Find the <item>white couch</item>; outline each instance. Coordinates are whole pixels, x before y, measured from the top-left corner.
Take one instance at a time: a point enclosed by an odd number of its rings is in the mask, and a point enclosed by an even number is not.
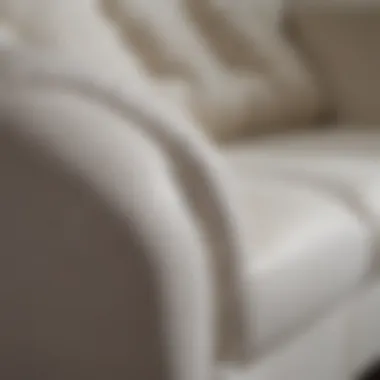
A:
[[[40,2],[3,2],[4,49],[0,52],[0,232],[0,332],[0,373],[2,378],[194,380],[352,380],[377,360],[380,354],[380,169],[380,77],[376,63],[380,61],[380,6],[376,2],[274,1],[266,3],[237,1],[209,2],[161,0],[157,9],[147,2],[129,0],[119,9],[109,0],[100,11],[86,4],[52,2],[46,17],[32,15]],[[108,16],[123,38],[105,25]]]

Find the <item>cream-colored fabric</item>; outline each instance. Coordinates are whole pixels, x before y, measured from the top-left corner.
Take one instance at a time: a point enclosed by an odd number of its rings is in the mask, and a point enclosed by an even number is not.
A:
[[[172,379],[208,379],[211,363],[216,357],[242,360],[247,353],[247,345],[242,330],[246,324],[240,299],[243,276],[241,259],[243,250],[227,187],[229,181],[224,176],[220,161],[211,144],[178,114],[160,106],[160,101],[142,87],[119,89],[115,83],[82,73],[56,60],[23,52],[3,51],[0,55],[0,89],[1,113],[6,133],[39,147],[36,159],[46,151],[53,161],[65,165],[69,175],[79,176],[91,192],[97,193],[113,215],[120,215],[143,250],[149,265],[158,277],[160,294],[155,301],[160,303],[165,338],[159,342],[170,360]],[[42,217],[50,218],[43,211],[42,197],[37,197]],[[187,256],[199,264],[191,263],[182,257]],[[37,242],[33,249],[45,249],[44,244],[39,248]],[[7,169],[5,156],[2,169]],[[18,201],[14,199],[10,212]],[[59,214],[64,211],[57,205]],[[27,181],[22,189],[29,187]],[[131,248],[125,242],[127,251]]]
[[[190,117],[196,119],[209,134],[218,137],[236,136],[243,131],[271,131],[312,120],[318,109],[318,93],[313,78],[295,51],[282,35],[283,0],[260,1],[232,0],[215,1],[211,0],[147,0],[104,0],[100,1],[54,0],[6,0],[0,4],[0,24],[3,30],[3,38],[13,43],[63,52],[81,59],[86,65],[108,72],[122,83],[128,83],[130,76],[140,76],[155,87],[159,94],[172,102]]]
[[[57,96],[45,102],[45,107],[33,107],[33,117],[24,100],[15,104],[16,114],[4,113],[4,101],[1,95],[0,158],[1,185],[0,190],[0,282],[2,310],[0,317],[0,377],[12,379],[63,379],[82,380],[86,378],[101,380],[108,378],[119,380],[139,378],[162,380],[184,378],[182,373],[192,367],[194,374],[208,379],[210,354],[211,301],[209,275],[201,250],[192,250],[201,244],[184,211],[183,200],[173,198],[173,185],[163,170],[166,164],[157,149],[131,130],[123,131],[115,122],[103,133],[98,127],[103,120],[110,121],[109,115],[96,111],[93,116],[76,114],[72,116],[57,104]],[[179,322],[191,314],[191,322],[187,329],[197,325],[192,335],[199,329],[203,330],[203,355],[190,364],[177,347],[183,337],[175,336],[165,324],[178,312],[172,306],[180,304],[183,296],[188,302],[180,305],[185,312]],[[130,166],[135,159],[133,168],[148,171],[154,169],[153,165],[144,165],[140,154],[131,144],[137,144],[156,159],[155,177],[147,175],[144,184],[138,181]],[[130,197],[150,209],[150,220],[158,225],[156,230],[141,230]],[[78,138],[69,144],[63,138],[59,149],[50,134],[41,132],[41,127],[57,136],[69,133],[67,121],[77,131],[70,136]],[[79,168],[86,162],[88,169],[91,159],[97,167],[98,177],[92,176],[90,169],[84,175]],[[140,187],[156,185],[160,181],[160,190],[155,199]],[[170,343],[177,346],[175,359],[170,352]],[[169,290],[175,287],[177,295],[175,303]],[[170,259],[174,252],[183,261]],[[155,237],[155,250],[148,248]],[[177,274],[181,279],[179,284],[174,284]],[[189,246],[177,247],[185,242],[187,238]],[[160,207],[165,209],[165,224]],[[114,173],[112,180],[105,172]],[[165,242],[170,236],[172,240],[170,245]],[[47,107],[56,113],[49,114]],[[145,239],[138,238],[141,232]]]
[[[356,376],[352,376],[347,369],[347,352],[349,348],[347,345],[348,318],[342,307],[329,312],[327,316],[316,319],[310,328],[300,331],[284,344],[276,347],[276,349],[271,351],[269,355],[264,355],[261,359],[239,371],[230,372],[229,377],[223,377],[223,379],[239,380],[285,380],[296,379],[319,380],[327,379],[332,380],[349,380],[356,379]]]
[[[337,1],[319,0],[315,1],[293,0],[293,9],[291,18],[295,28],[295,33],[300,40],[320,76],[320,81],[324,84],[333,109],[339,120],[341,126],[351,126],[359,128],[363,125],[369,125],[379,129],[380,120],[380,0],[359,0]]]
[[[247,279],[247,288],[245,293],[251,325],[247,333],[251,340],[256,353],[268,352],[268,348],[276,347],[278,343],[288,338],[302,325],[307,325],[317,314],[322,313],[332,304],[347,296],[368,275],[373,252],[370,243],[366,224],[361,222],[350,209],[330,195],[303,184],[296,184],[283,178],[278,179],[261,176],[253,170],[241,171],[234,161],[230,161],[230,168],[235,174],[235,179],[239,186],[237,197],[237,208],[242,219],[242,229],[249,248],[246,259],[245,275]]]
[[[369,128],[366,132],[363,127],[361,131],[335,129],[310,133],[291,134],[249,143],[231,145],[225,150],[226,158],[241,175],[248,175],[252,173],[268,176],[285,178],[294,183],[304,183],[319,189],[335,197],[352,209],[368,228],[369,237],[374,244],[374,260],[376,264],[372,268],[378,270],[380,262],[380,178],[379,170],[380,164],[380,132]]]

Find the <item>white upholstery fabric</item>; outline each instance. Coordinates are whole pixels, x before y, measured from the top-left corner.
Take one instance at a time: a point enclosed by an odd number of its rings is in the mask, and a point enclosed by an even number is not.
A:
[[[121,217],[133,234],[157,276],[160,305],[164,338],[156,343],[163,345],[173,379],[207,379],[213,360],[219,356],[243,360],[247,345],[242,329],[245,325],[240,299],[242,278],[240,264],[242,251],[232,210],[228,211],[230,199],[220,159],[211,145],[184,118],[164,107],[143,87],[120,89],[115,85],[68,68],[55,60],[12,51],[3,51],[0,57],[0,94],[3,141],[5,148],[9,139],[26,143],[36,155],[35,160],[47,154],[53,165],[62,165],[69,171],[58,176],[61,182],[69,181],[70,176],[79,177],[90,193],[99,195],[106,209]],[[4,205],[9,204],[11,216],[18,198],[12,199],[13,171],[7,165],[18,154],[17,149],[6,148],[2,162],[3,181],[10,180],[10,190],[1,198]],[[37,181],[27,176],[20,190],[39,185],[38,178],[44,177],[43,170],[37,164]],[[43,221],[48,218],[43,211],[41,195],[45,192],[43,187],[34,205],[40,205]],[[58,186],[48,174],[46,180],[56,193]],[[32,248],[47,253],[38,240]],[[82,368],[85,374],[93,373],[97,366]],[[182,254],[199,263],[193,264],[181,259]],[[128,369],[123,368],[119,374],[130,377]],[[60,203],[56,211],[58,219],[63,211]],[[187,345],[193,338],[196,343],[190,350]],[[72,251],[82,250],[81,245],[73,245]],[[183,243],[188,247],[182,251],[177,245]],[[134,250],[125,242],[127,252]],[[12,289],[12,280],[6,288]],[[1,222],[5,224],[6,212]],[[5,242],[3,251],[9,247]],[[73,233],[80,233],[75,227]],[[223,352],[217,351],[222,346]]]
[[[161,151],[129,123],[81,99],[52,91],[22,97],[1,98],[2,110],[1,141],[1,179],[1,221],[2,230],[1,249],[2,328],[1,369],[6,376],[28,378],[42,372],[47,378],[62,376],[80,380],[84,378],[103,379],[112,375],[113,379],[138,378],[209,379],[211,358],[214,354],[213,331],[215,320],[210,269],[203,243],[177,187],[170,177],[170,170]],[[188,350],[183,342],[203,340],[202,346]],[[4,105],[10,106],[13,111],[5,112]]]
[[[280,137],[237,144],[222,149],[226,166],[215,146],[195,130],[193,119],[208,133],[218,138],[236,137],[246,131],[274,131],[298,125],[308,127],[321,106],[320,92],[314,77],[281,31],[284,0],[154,0],[66,0],[5,0],[0,3],[0,173],[0,271],[1,315],[0,370],[23,379],[42,373],[48,378],[92,379],[223,380],[352,380],[352,375],[380,353],[378,277],[369,275],[375,254],[374,237],[380,237],[380,142],[378,132],[328,132]]]
[[[357,216],[362,226],[366,226],[368,243],[372,248],[373,261],[368,266],[374,277],[369,275],[364,283],[343,308],[347,318],[347,336],[345,341],[346,351],[345,364],[348,372],[342,378],[356,376],[380,356],[379,312],[380,308],[379,283],[378,277],[380,257],[379,241],[380,233],[380,134],[373,130],[356,131],[338,128],[316,132],[291,134],[231,145],[225,149],[225,156],[233,171],[243,178],[255,177],[265,181],[269,178],[278,178],[292,186],[304,186],[334,199]],[[343,267],[335,272],[340,273]],[[328,220],[327,215],[324,221]]]
[[[360,131],[332,129],[314,133],[290,134],[255,142],[231,146],[226,149],[226,156],[236,170],[242,173],[260,173],[264,175],[284,177],[296,182],[303,182],[336,196],[357,214],[368,227],[374,239],[378,240],[380,233],[380,133],[372,130]]]
[[[116,380],[128,378],[165,379],[182,377],[181,372],[188,372],[183,355],[176,349],[176,355],[182,356],[182,365],[170,358],[170,345],[163,349],[162,336],[180,339],[167,328],[160,314],[164,312],[168,322],[176,313],[172,297],[176,293],[178,301],[186,297],[191,311],[181,307],[191,320],[191,326],[206,327],[202,334],[204,351],[201,355],[206,364],[210,345],[207,324],[211,296],[209,278],[201,248],[194,253],[190,247],[201,246],[199,236],[183,212],[183,200],[173,198],[173,185],[163,170],[166,164],[160,152],[131,128],[120,128],[116,119],[103,133],[97,123],[110,122],[109,115],[96,111],[96,120],[79,114],[61,113],[55,107],[55,116],[63,123],[71,121],[72,133],[59,122],[51,123],[52,115],[44,117],[35,109],[33,116],[23,114],[21,103],[14,106],[18,114],[7,119],[1,95],[0,156],[1,185],[0,190],[0,282],[2,310],[0,317],[1,342],[0,347],[0,373],[3,378],[24,379],[37,378],[104,379],[111,375]],[[139,229],[132,201],[150,208],[150,221],[156,228],[143,231]],[[147,176],[142,184],[129,165],[133,159],[135,169],[155,171],[155,176]],[[154,165],[138,158],[141,152],[132,147],[138,146],[157,160]],[[159,180],[161,190],[153,196],[143,190],[147,185],[156,186]],[[177,243],[184,238],[188,239],[189,250],[179,249]],[[201,367],[193,362],[190,366],[202,378]],[[182,287],[178,284],[174,287],[176,273],[180,275]],[[168,223],[164,223],[160,207],[164,208]],[[175,237],[169,245],[164,241],[173,233]],[[184,259],[174,261],[172,252]],[[155,239],[155,251],[148,248]],[[46,134],[38,133],[38,128],[45,128]],[[176,325],[184,333],[191,330]],[[92,175],[91,167],[96,168],[97,175]],[[55,145],[54,134],[61,143]],[[176,289],[171,295],[165,290]],[[137,238],[141,232],[145,240]],[[81,171],[86,166],[86,175]]]
[[[96,2],[91,0],[7,0],[0,3],[0,26],[3,31],[3,39],[12,44],[37,48],[72,56],[86,66],[105,72],[127,86],[132,77],[140,77],[144,81],[152,84],[163,97],[167,98],[184,112],[198,120],[208,133],[216,137],[236,136],[242,131],[272,131],[311,121],[319,109],[319,96],[313,76],[305,66],[294,49],[281,34],[283,0],[260,1],[230,0],[225,1],[201,0],[156,0],[153,6],[150,0],[104,0]]]
[[[290,337],[258,357],[252,364],[241,368],[222,364],[217,379],[240,380],[289,380],[296,379],[319,380],[356,380],[380,355],[379,307],[380,301],[380,282],[377,278],[376,281],[366,284],[353,291],[345,301],[334,303],[323,316],[315,318],[312,322],[304,325],[296,331]]]
[[[286,345],[278,346],[272,351],[270,355],[265,356],[254,365],[248,366],[241,371],[232,372],[227,380],[290,380],[294,379],[311,380],[353,380],[352,373],[348,369],[346,351],[347,347],[346,340],[348,330],[347,317],[344,306],[330,312],[328,316],[316,319],[311,327],[305,331],[301,330],[288,341]]]
[[[256,353],[268,348],[268,344],[278,343],[278,339],[286,337],[297,327],[312,320],[317,315],[349,292],[361,281],[368,271],[372,252],[366,229],[351,212],[334,199],[302,186],[294,186],[285,181],[256,178],[254,172],[236,179],[240,187],[237,196],[244,234],[249,249],[245,267],[246,287],[246,303],[249,307],[253,348]]]

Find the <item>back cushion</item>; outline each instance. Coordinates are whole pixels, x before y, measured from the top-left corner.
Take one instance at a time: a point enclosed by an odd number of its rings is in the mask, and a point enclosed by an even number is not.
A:
[[[259,132],[274,131],[298,124],[309,123],[318,112],[319,98],[314,79],[294,49],[282,35],[283,0],[154,0],[82,0],[50,0],[48,6],[45,0],[5,0],[0,7],[0,18],[17,31],[19,40],[23,43],[61,50],[84,58],[91,64],[116,73],[127,82],[128,76],[139,76],[153,84],[157,91],[197,121],[209,134],[218,138],[236,137],[246,132]]]
[[[247,131],[258,132],[278,130],[293,124],[308,121],[313,118],[318,108],[318,95],[312,78],[295,51],[283,37],[281,32],[282,10],[282,0],[261,1],[255,0],[156,0],[154,8],[149,0],[127,0],[116,2],[108,2],[104,10],[107,19],[115,25],[127,49],[133,49],[163,94],[192,114],[210,134],[219,138],[235,137]]]
[[[380,122],[380,0],[348,0],[344,1],[322,0],[314,0],[311,6],[311,0],[293,0],[292,18],[296,31],[309,55],[315,63],[321,78],[324,82],[331,102],[342,125],[359,126],[378,126]]]

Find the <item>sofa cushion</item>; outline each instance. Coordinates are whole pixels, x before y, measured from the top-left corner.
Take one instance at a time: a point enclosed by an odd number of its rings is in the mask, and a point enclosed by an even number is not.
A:
[[[378,128],[380,121],[380,1],[372,0],[351,0],[347,1],[314,0],[312,4],[306,0],[292,0],[293,4],[291,20],[295,34],[314,64],[326,88],[327,94],[342,126],[352,126],[359,127],[366,124]]]
[[[156,0],[153,7],[150,0],[101,1],[97,2],[70,0],[51,0],[47,6],[46,0],[4,0],[0,7],[0,31],[4,29],[9,42],[55,51],[79,58],[87,66],[108,72],[127,86],[131,78],[139,77],[148,82],[165,98],[172,102],[191,118],[195,118],[210,135],[217,137],[235,136],[244,130],[259,131],[271,131],[310,121],[318,110],[318,93],[312,76],[294,49],[281,34],[282,0],[269,1],[263,6],[263,1],[229,0],[225,1],[201,0]]]
[[[359,218],[365,223],[370,230],[374,245],[380,243],[380,132],[373,130],[360,131],[335,129],[311,133],[291,134],[254,142],[231,146],[225,149],[225,154],[231,165],[243,175],[254,173],[272,177],[282,178],[319,189],[335,197],[356,213]],[[380,245],[376,249],[379,255],[374,259],[380,263]]]
[[[236,196],[244,239],[248,248],[246,262],[246,301],[250,315],[251,327],[250,334],[253,350],[257,353],[267,348],[315,317],[333,302],[337,301],[355,287],[365,275],[369,266],[370,249],[365,228],[356,217],[336,200],[302,185],[296,185],[280,180],[256,177],[254,171],[248,176],[237,172],[238,190]]]

